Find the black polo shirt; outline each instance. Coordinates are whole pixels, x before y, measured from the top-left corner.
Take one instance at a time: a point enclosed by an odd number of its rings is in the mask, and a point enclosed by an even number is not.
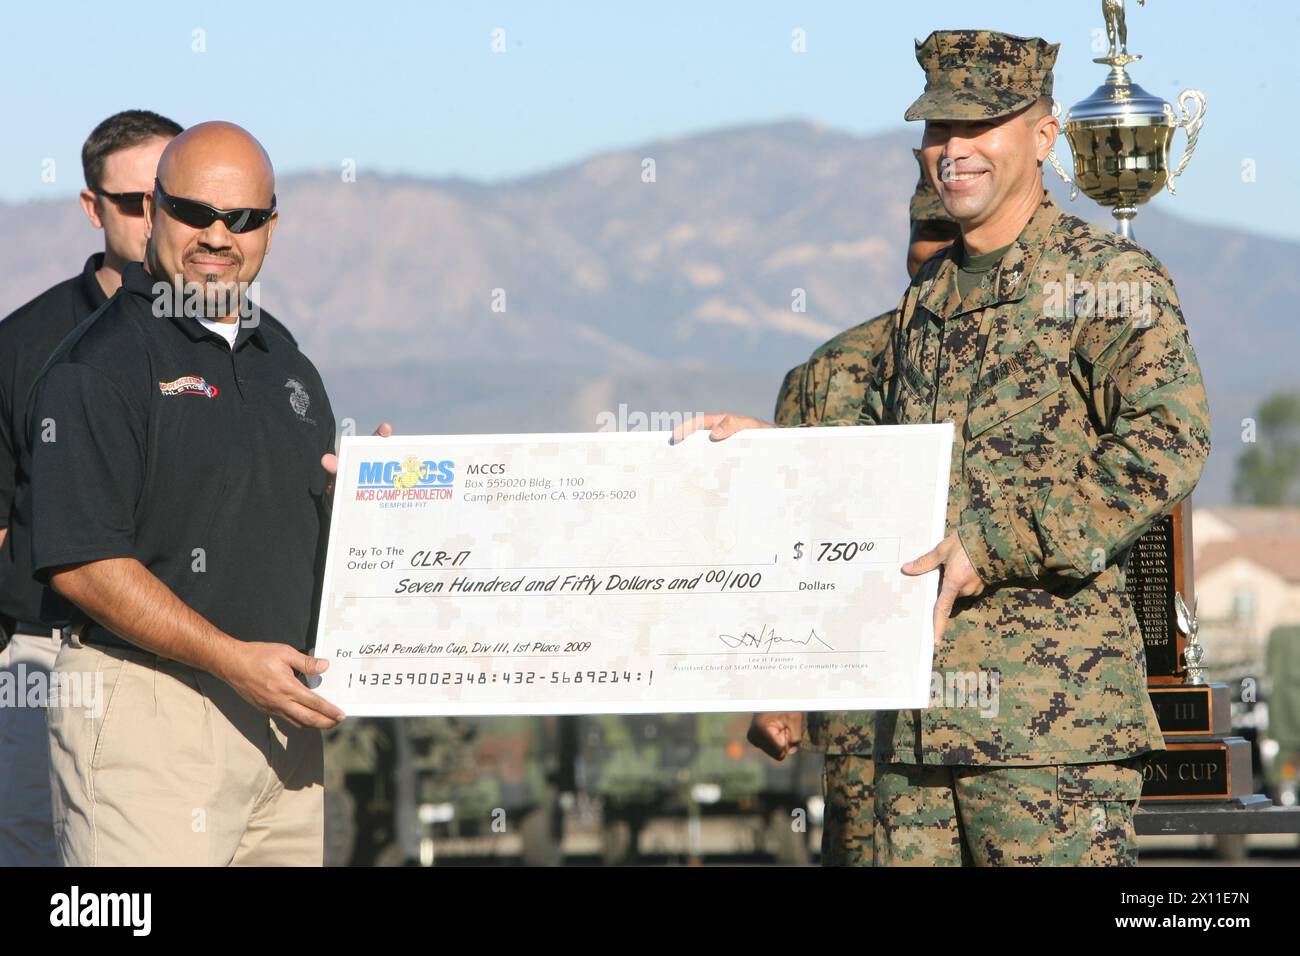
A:
[[[260,325],[240,328],[234,347],[190,317],[168,315],[161,298],[155,311],[154,279],[137,263],[125,271],[122,291],[59,346],[37,384],[30,413],[33,565],[41,579],[60,566],[118,557],[136,557],[189,606],[236,639],[286,643],[303,650],[311,646],[328,526],[327,481],[319,458],[334,447],[334,417],[317,370],[264,311]],[[83,634],[90,642],[121,645],[121,640],[96,624]]]
[[[81,274],[60,282],[0,321],[0,526],[10,530],[0,551],[0,615],[23,622],[59,624],[70,614],[67,604],[32,578],[30,555],[30,522],[19,501],[28,476],[20,469],[21,453],[26,440],[26,415],[30,391],[44,365],[61,341],[108,299],[95,274],[104,262],[102,252],[89,256]]]

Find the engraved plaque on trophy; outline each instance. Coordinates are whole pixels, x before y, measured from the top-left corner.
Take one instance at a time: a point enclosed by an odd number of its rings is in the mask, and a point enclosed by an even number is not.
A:
[[[1175,525],[1183,525],[1184,508],[1179,507],[1175,513],[1162,517],[1134,545],[1130,553],[1126,570],[1126,587],[1142,632],[1146,655],[1148,678],[1151,683],[1180,682],[1184,667],[1182,658],[1186,641],[1178,626],[1175,601],[1176,595],[1188,586],[1180,579],[1189,554],[1175,532]]]
[[[1168,802],[1242,800],[1249,797],[1252,787],[1250,745],[1244,738],[1230,736],[1221,739],[1196,743],[1184,742],[1169,742],[1165,751],[1152,754],[1145,764],[1142,803]]]
[[[1167,735],[1182,737],[1195,736],[1225,736],[1231,733],[1231,713],[1227,684],[1217,683],[1204,685],[1149,685],[1148,689],[1162,732]]]

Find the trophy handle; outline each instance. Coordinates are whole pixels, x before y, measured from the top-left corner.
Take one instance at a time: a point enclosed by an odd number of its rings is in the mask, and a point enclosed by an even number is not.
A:
[[[1058,158],[1054,148],[1049,152],[1048,160],[1063,182],[1071,186],[1071,201],[1077,198],[1078,192],[1077,185],[1067,173]],[[1059,119],[1061,111],[1060,102],[1053,97],[1053,106],[1052,110],[1053,116]]]
[[[1187,142],[1182,156],[1177,166],[1168,178],[1167,187],[1171,195],[1175,195],[1174,182],[1185,170],[1196,147],[1206,112],[1206,98],[1200,90],[1188,89],[1180,93],[1177,100],[1181,116],[1176,125],[1185,129],[1187,136]],[[1187,101],[1194,103],[1195,110],[1189,110]]]

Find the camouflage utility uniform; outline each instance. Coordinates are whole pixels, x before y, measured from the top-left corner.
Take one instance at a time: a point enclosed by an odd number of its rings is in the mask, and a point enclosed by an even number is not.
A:
[[[1209,452],[1209,416],[1200,372],[1168,272],[1148,252],[1112,233],[1064,213],[1045,193],[1035,213],[1000,261],[964,299],[957,292],[961,242],[922,266],[898,308],[890,341],[867,389],[861,421],[884,424],[952,421],[956,427],[947,520],[987,589],[977,597],[959,599],[934,656],[945,697],[924,711],[881,712],[876,720],[876,852],[878,865],[1133,863],[1136,856],[1132,814],[1141,789],[1141,755],[1164,746],[1145,684],[1145,651],[1123,580],[1129,549],[1152,522],[1193,489]],[[928,78],[926,93],[908,110],[908,119],[970,119],[1004,116],[1050,92],[1055,45],[981,31],[934,33],[916,51]],[[974,686],[995,690],[975,706]]]
[[[824,866],[872,866],[874,861],[873,842],[874,814],[873,715],[868,713],[824,712],[807,714],[808,743],[824,753],[823,790],[825,801],[821,859]],[[857,424],[871,374],[888,342],[895,314],[890,311],[851,328],[818,347],[806,362],[787,372],[777,399],[774,421],[782,427]],[[952,222],[939,201],[938,195],[922,169],[908,209],[911,225],[928,222]],[[920,162],[919,150],[913,150],[914,157]]]

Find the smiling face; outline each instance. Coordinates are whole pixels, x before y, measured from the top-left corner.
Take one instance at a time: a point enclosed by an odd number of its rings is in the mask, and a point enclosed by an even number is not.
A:
[[[176,138],[164,153],[158,168],[158,178],[169,196],[200,201],[221,210],[270,207],[274,191],[274,175],[268,157],[254,138],[238,127],[223,123],[206,123],[193,127]],[[219,219],[202,229],[187,225],[157,205],[151,192],[146,198],[147,264],[155,277],[202,286],[209,304],[223,302],[239,306],[234,290],[256,278],[269,247],[276,217],[258,229],[238,234],[231,233]],[[231,318],[233,311],[222,308],[222,315],[212,317]]]
[[[960,223],[966,239],[982,233],[999,244],[977,251],[988,251],[1014,240],[1043,195],[1041,166],[1055,142],[1058,123],[1042,103],[996,120],[927,120],[922,147],[923,161],[947,212]],[[1014,225],[1014,229],[1004,243],[1000,241]]]

